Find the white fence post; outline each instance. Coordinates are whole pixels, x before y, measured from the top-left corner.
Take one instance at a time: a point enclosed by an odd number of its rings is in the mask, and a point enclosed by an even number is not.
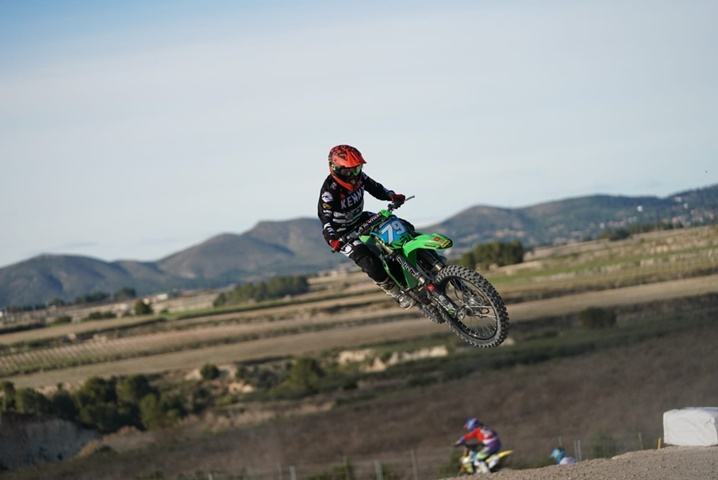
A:
[[[577,441],[577,452],[578,458],[577,456],[577,461],[582,461],[583,459],[582,454],[581,441],[579,438]]]
[[[383,476],[382,467],[380,463],[380,462],[375,460],[374,463],[375,468],[376,480],[383,480]]]

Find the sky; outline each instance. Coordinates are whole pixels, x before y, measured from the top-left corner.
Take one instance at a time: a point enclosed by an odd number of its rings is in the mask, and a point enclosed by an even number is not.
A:
[[[327,173],[326,155],[331,146],[346,143],[359,147],[367,161],[365,172],[389,188],[415,197],[400,214],[418,225],[443,220],[474,204],[513,207],[596,193],[661,196],[718,183],[718,28],[718,2],[697,0],[573,1],[301,1],[124,1],[120,2],[3,0],[0,9],[0,267],[43,253],[83,254],[105,259],[155,260],[223,232],[243,233],[259,221],[315,216],[319,189]],[[376,210],[382,203],[368,198],[365,207]]]

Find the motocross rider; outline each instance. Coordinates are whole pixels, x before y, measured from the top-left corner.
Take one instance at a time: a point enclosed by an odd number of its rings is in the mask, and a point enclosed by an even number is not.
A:
[[[477,419],[472,417],[467,420],[463,427],[469,432],[458,439],[454,446],[464,446],[471,451],[471,457],[473,462],[478,466],[482,473],[489,473],[489,469],[485,461],[488,457],[500,451],[501,443],[498,434],[492,429]],[[479,449],[480,445],[483,448]]]
[[[338,145],[331,149],[328,156],[330,173],[322,185],[318,205],[318,215],[323,227],[323,236],[333,251],[339,251],[352,260],[386,293],[392,297],[404,308],[410,308],[414,302],[410,297],[402,294],[400,290],[387,274],[380,259],[363,243],[359,239],[342,245],[339,239],[354,230],[372,214],[363,210],[365,190],[377,199],[390,201],[399,207],[405,200],[405,195],[387,189],[362,172],[362,166],[366,163],[358,149],[348,145]]]

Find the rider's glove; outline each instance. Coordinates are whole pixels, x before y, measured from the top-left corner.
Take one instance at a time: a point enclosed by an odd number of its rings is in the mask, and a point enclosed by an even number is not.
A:
[[[461,446],[463,445],[465,441],[463,437],[462,437],[458,439],[454,444],[455,447]]]
[[[333,251],[338,252],[341,248],[341,243],[339,239],[332,239],[334,240],[330,240],[329,244],[330,246]]]
[[[390,194],[389,200],[398,206],[402,205],[405,201],[406,197],[402,194],[401,194],[394,193]]]

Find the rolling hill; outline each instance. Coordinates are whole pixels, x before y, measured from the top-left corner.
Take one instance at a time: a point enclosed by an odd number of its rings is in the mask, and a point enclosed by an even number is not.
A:
[[[447,234],[452,237],[458,250],[467,249],[478,243],[499,239],[518,239],[528,246],[566,243],[595,237],[608,228],[623,228],[632,225],[670,222],[686,226],[708,223],[715,223],[718,218],[718,184],[710,187],[682,192],[663,198],[647,196],[639,197],[596,195],[554,201],[521,208],[510,209],[487,206],[477,206],[471,207],[442,222],[425,229]]]
[[[194,288],[215,287],[272,276],[314,272],[335,266],[346,260],[340,255],[333,255],[325,245],[318,219],[301,218],[285,221],[264,221],[242,234],[225,233],[153,262],[141,262],[128,260],[109,262],[94,258],[72,255],[41,255],[0,269],[0,306],[45,303],[57,297],[67,301],[94,291],[114,292],[124,287],[134,287],[140,294],[176,288]],[[500,208],[489,206],[473,206],[440,223],[420,229],[445,233],[455,240],[455,253],[470,248],[477,243],[499,239],[519,239],[527,246],[562,243],[593,237],[605,229],[666,221],[688,225],[715,223],[718,218],[718,185],[679,193],[663,198],[596,195],[554,201],[521,208]]]

